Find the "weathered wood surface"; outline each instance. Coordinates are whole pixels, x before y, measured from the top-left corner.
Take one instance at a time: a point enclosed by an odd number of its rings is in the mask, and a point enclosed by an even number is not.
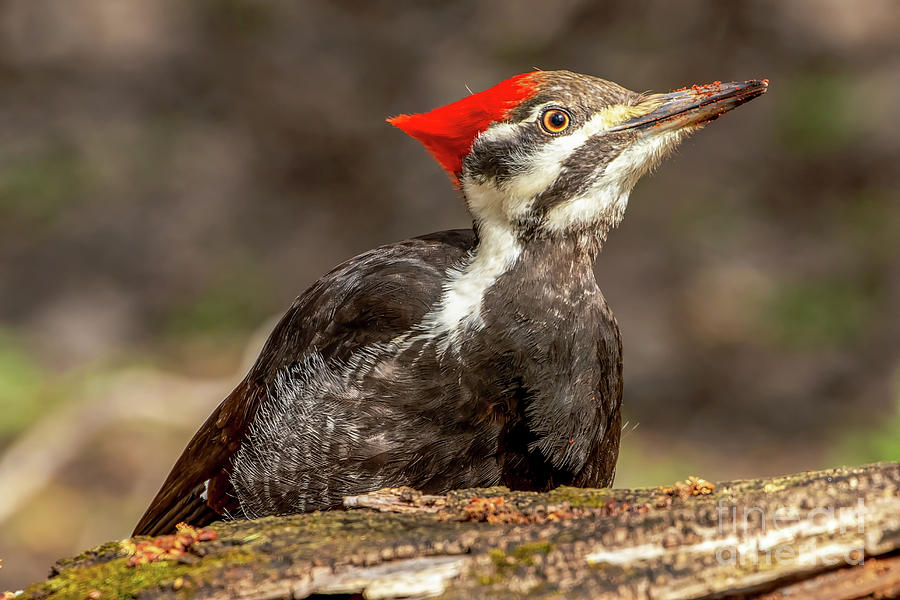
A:
[[[24,598],[230,598],[257,599],[328,597],[398,598],[435,596],[450,599],[489,598],[638,598],[669,599],[763,595],[767,598],[885,598],[900,594],[900,558],[890,555],[900,550],[900,463],[882,463],[767,479],[719,483],[712,489],[701,480],[667,488],[636,490],[599,490],[562,488],[543,494],[509,492],[502,488],[462,491],[435,498],[405,490],[390,490],[346,500],[352,510],[215,524],[216,540],[196,542],[180,558],[127,567],[127,555],[134,544],[113,542],[56,565],[54,576],[27,589]]]

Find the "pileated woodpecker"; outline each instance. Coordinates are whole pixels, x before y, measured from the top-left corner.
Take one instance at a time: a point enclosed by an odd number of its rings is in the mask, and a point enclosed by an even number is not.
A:
[[[609,231],[621,221],[630,191],[640,177],[689,134],[729,110],[767,91],[767,80],[693,86],[665,94],[638,94],[606,80],[564,71],[538,71],[517,76],[429,113],[397,116],[388,121],[424,144],[461,190],[474,221],[472,229],[436,233],[374,249],[342,263],[299,296],[275,328],[250,372],[195,434],[133,533],[166,534],[181,520],[200,525],[224,516],[253,517],[339,507],[343,497],[403,484],[435,494],[457,488],[502,485],[521,490],[545,490],[557,485],[608,486],[613,480],[619,445],[622,386],[621,339],[616,321],[595,280],[593,264]]]

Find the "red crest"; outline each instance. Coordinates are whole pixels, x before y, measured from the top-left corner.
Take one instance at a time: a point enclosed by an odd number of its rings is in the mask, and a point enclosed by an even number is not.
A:
[[[504,120],[510,111],[524,100],[532,96],[536,90],[536,83],[533,79],[535,72],[515,76],[481,92],[470,95],[458,101],[423,114],[401,115],[386,120],[422,143],[445,170],[457,181],[462,168],[463,157],[469,152],[476,137],[493,123]]]

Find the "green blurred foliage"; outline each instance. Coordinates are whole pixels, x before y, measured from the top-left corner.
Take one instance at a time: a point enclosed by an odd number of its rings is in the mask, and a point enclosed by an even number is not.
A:
[[[176,339],[198,337],[221,336],[250,331],[266,319],[276,308],[273,301],[274,294],[268,281],[252,268],[239,263],[203,288],[200,294],[172,308],[165,317],[164,334]]]
[[[652,487],[682,480],[692,475],[706,473],[712,461],[704,461],[695,448],[688,448],[674,440],[669,440],[669,446],[663,450],[654,441],[642,439],[641,434],[636,431],[631,432],[626,424],[623,435],[617,467],[617,473],[614,485],[618,487]]]
[[[272,22],[273,16],[269,8],[263,4],[249,0],[205,0],[201,4],[205,16],[210,19],[227,34],[246,39],[251,39],[264,33]]]
[[[776,288],[768,302],[764,304],[761,322],[766,324],[774,341],[784,347],[795,350],[813,349],[823,345],[834,346],[856,342],[864,336],[872,313],[870,298],[858,282],[843,280],[830,281],[786,282]]]
[[[75,149],[62,144],[53,144],[29,156],[14,161],[0,170],[0,219],[8,226],[12,224],[34,226],[49,225],[69,207],[72,197],[84,193],[88,179],[86,161]]]
[[[855,429],[844,431],[831,453],[830,460],[832,464],[858,464],[881,461],[895,461],[900,460],[900,370],[894,376],[893,389],[894,403],[891,414],[886,415],[878,426],[873,429]]]
[[[9,332],[0,330],[0,407],[0,448],[11,437],[15,435],[37,419],[47,407],[41,398],[47,376],[37,359],[29,354],[16,336]]]
[[[835,202],[823,214],[831,228],[840,237],[836,242],[851,244],[854,250],[860,254],[862,264],[877,268],[884,266],[895,260],[900,252],[900,205],[897,188],[866,187],[839,202]]]
[[[779,140],[785,149],[794,154],[808,158],[833,152],[851,143],[857,130],[856,121],[859,108],[853,101],[854,87],[850,78],[844,73],[827,70],[806,72],[785,82],[786,88],[782,96],[784,100],[779,104],[777,129]]]

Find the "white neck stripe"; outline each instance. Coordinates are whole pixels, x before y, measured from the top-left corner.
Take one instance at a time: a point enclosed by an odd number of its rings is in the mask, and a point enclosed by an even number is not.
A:
[[[449,271],[440,302],[424,317],[421,323],[421,328],[431,336],[449,332],[451,339],[456,332],[468,327],[477,329],[483,327],[484,323],[481,318],[481,308],[483,300],[488,290],[500,276],[511,268],[520,256],[522,249],[512,230],[504,226],[484,222],[479,228],[479,244],[466,263]]]

